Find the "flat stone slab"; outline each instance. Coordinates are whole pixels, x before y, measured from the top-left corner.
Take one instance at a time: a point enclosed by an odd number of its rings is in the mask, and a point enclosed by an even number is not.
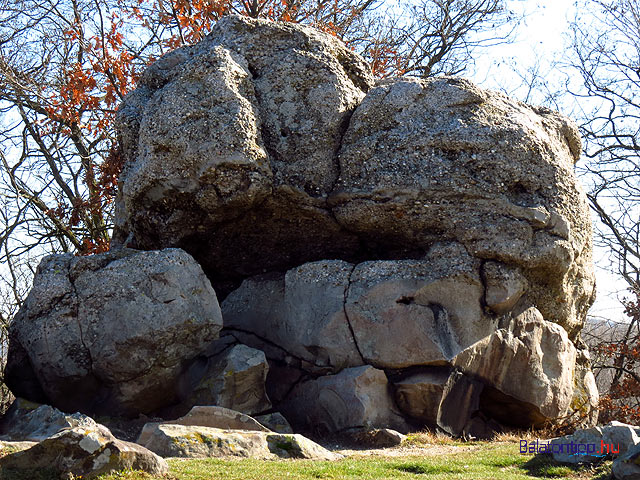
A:
[[[299,434],[281,434],[269,432],[234,430],[226,430],[208,427],[171,424],[157,424],[148,429],[144,438],[144,447],[163,457],[176,457],[199,458],[214,457],[218,458],[235,457],[266,459],[294,458],[320,460],[336,460],[343,457],[328,450]]]

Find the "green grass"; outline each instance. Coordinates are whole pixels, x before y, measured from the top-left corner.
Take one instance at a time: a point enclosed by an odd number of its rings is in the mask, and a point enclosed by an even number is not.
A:
[[[521,455],[515,442],[476,442],[464,444],[468,448],[432,455],[397,457],[363,456],[346,458],[335,462],[300,460],[263,461],[250,459],[227,460],[215,459],[170,459],[171,474],[161,480],[210,480],[223,478],[230,480],[330,479],[342,480],[371,479],[473,479],[528,480],[554,478],[605,480],[610,474],[610,462],[593,467],[579,467],[562,465],[545,456]],[[160,480],[156,477],[138,472],[123,472],[100,476],[98,480]]]
[[[261,461],[257,460],[181,459],[170,459],[171,478],[182,480],[210,480],[222,478],[230,480],[331,479],[337,480],[423,478],[446,480],[451,479],[473,479],[528,480],[553,478],[584,479],[606,479],[610,473],[610,464],[606,463],[597,467],[578,467],[562,465],[545,456],[520,455],[517,443],[474,442],[472,451],[458,452],[418,457],[353,457],[334,462],[319,462],[304,460]],[[104,476],[99,480],[150,480],[154,477],[134,473]]]

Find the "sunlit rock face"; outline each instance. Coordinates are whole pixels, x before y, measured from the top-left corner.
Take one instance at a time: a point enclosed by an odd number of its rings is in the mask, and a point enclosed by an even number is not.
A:
[[[409,429],[435,424],[455,435],[485,436],[500,428],[534,426],[576,415],[593,424],[597,393],[579,334],[594,296],[590,218],[585,197],[572,172],[581,148],[576,125],[558,113],[521,103],[458,78],[397,78],[374,82],[364,61],[334,38],[306,27],[230,16],[221,20],[203,42],[168,53],[145,71],[138,86],[118,109],[118,130],[125,167],[121,178],[113,248],[126,247],[149,250],[179,247],[195,257],[220,296],[224,331],[246,346],[263,351],[269,365],[265,388],[274,409],[282,412],[298,429],[340,431],[359,427]]]
[[[136,416],[140,413],[148,413],[176,402],[178,398],[177,386],[185,365],[197,357],[217,338],[222,326],[221,311],[211,284],[193,258],[182,250],[142,251],[122,249],[87,257],[76,257],[70,254],[46,256],[39,266],[34,279],[34,286],[9,328],[9,349],[5,377],[7,384],[17,396],[52,405],[65,411],[120,416]]]

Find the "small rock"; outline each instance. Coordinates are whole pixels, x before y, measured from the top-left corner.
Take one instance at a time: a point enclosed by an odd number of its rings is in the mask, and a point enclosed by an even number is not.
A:
[[[255,418],[258,422],[274,432],[285,434],[292,434],[294,433],[289,423],[286,419],[282,414],[278,412],[274,412],[266,415],[256,416]]]
[[[407,438],[406,435],[391,429],[384,428],[382,429],[357,429],[345,432],[346,436],[358,444],[375,448],[381,448],[398,446]]]
[[[623,455],[622,455],[613,461],[612,469],[613,477],[617,480],[640,480],[640,445],[634,445]]]
[[[577,430],[572,434],[554,439],[550,442],[552,454],[555,460],[566,463],[579,463],[599,461],[603,458],[623,458],[627,452],[633,450],[640,442],[637,431],[637,427],[619,422],[613,421],[606,425]],[[560,449],[563,451],[555,451]]]
[[[104,427],[99,425],[95,427],[76,427],[65,430],[25,450],[0,458],[0,469],[7,474],[14,471],[23,475],[28,472],[36,472],[43,469],[54,470],[62,475],[90,478],[109,472],[128,469],[142,470],[152,475],[165,475],[168,471],[168,465],[164,460],[148,450],[135,444],[118,440]]]
[[[195,361],[184,376],[192,379],[191,384],[180,389],[189,393],[175,410],[180,414],[195,405],[216,405],[247,414],[261,413],[271,408],[271,403],[267,395],[265,384],[269,368],[265,355],[262,351],[240,344],[232,347],[202,362]]]

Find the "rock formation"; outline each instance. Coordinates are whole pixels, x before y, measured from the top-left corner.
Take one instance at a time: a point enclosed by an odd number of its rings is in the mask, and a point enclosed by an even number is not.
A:
[[[264,459],[293,458],[299,458],[328,461],[340,459],[341,455],[329,451],[314,442],[299,434],[278,434],[280,433],[240,430],[229,430],[200,426],[188,426],[177,424],[154,424],[143,431],[144,437],[137,441],[146,448],[163,457],[182,457],[195,458],[218,457],[236,457]]]
[[[10,342],[5,377],[7,383],[15,394],[34,401],[51,404],[65,411],[117,415],[135,415],[156,410],[177,401],[177,383],[187,362],[200,354],[217,337],[222,325],[221,313],[214,290],[197,263],[185,252],[175,249],[151,252],[138,252],[125,249],[88,257],[65,255],[46,257],[40,264],[34,279],[34,286],[22,308],[10,326]]]
[[[117,205],[113,253],[92,258],[51,257],[41,265],[32,294],[13,324],[8,381],[20,394],[32,398],[45,397],[68,409],[95,396],[107,408],[135,412],[166,408],[184,413],[195,403],[214,403],[252,413],[282,412],[295,428],[336,432],[390,428],[403,431],[430,425],[457,435],[484,436],[504,427],[538,426],[572,416],[593,424],[597,392],[579,333],[594,296],[590,218],[585,196],[572,173],[581,147],[576,125],[558,113],[517,102],[458,78],[397,78],[374,82],[364,61],[334,38],[306,27],[231,16],[222,18],[203,42],[168,53],[145,71],[136,90],[128,95],[118,110],[118,130],[125,163]],[[199,263],[221,299],[221,321],[215,294],[191,259],[180,261],[183,272],[135,266],[143,259],[187,255],[167,248],[182,248]],[[41,338],[64,320],[69,331],[52,358],[42,355]],[[132,372],[129,358],[138,348],[147,367]],[[106,324],[124,325],[116,312],[125,312],[127,326],[111,336]],[[155,333],[142,340],[135,335],[138,322]],[[146,343],[172,345],[168,353],[145,348]],[[126,371],[119,373],[117,357],[127,356]],[[140,313],[140,299],[155,315]],[[74,396],[56,384],[73,386]],[[221,324],[227,337],[216,341]]]
[[[93,478],[110,472],[135,469],[154,475],[163,476],[168,473],[169,467],[165,460],[140,445],[117,439],[106,427],[81,414],[65,415],[60,411],[44,405],[27,412],[28,406],[24,400],[17,399],[18,407],[12,406],[13,412],[12,425],[2,425],[12,428],[11,435],[23,441],[16,442],[0,442],[4,446],[8,447],[8,451],[0,459],[0,477],[5,478]],[[24,441],[25,437],[39,442]]]

